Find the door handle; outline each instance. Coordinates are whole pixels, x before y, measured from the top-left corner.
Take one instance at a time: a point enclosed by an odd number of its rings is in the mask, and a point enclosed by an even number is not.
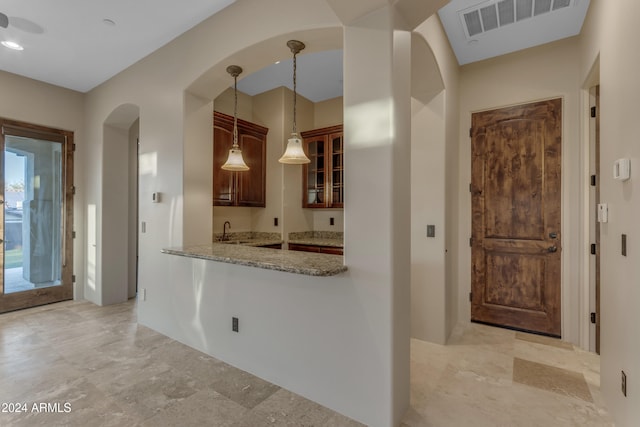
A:
[[[555,232],[551,232],[550,234],[549,232],[549,237],[553,239],[557,238],[557,233]]]
[[[547,250],[549,253],[553,253],[557,252],[557,247],[555,246],[551,246],[547,248]]]

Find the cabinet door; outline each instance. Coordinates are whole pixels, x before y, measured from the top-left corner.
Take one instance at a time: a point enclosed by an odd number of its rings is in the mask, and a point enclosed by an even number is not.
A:
[[[308,208],[320,208],[327,207],[326,170],[327,151],[326,136],[317,136],[315,137],[305,138],[304,143],[306,153],[311,162],[303,167],[303,178],[303,207]]]
[[[238,189],[238,206],[265,207],[266,181],[266,142],[264,136],[248,134],[241,134],[239,137],[239,143],[245,162],[250,169],[247,171],[237,173]]]
[[[330,171],[328,186],[331,194],[328,206],[332,208],[342,208],[344,205],[343,157],[343,132],[329,134],[328,142],[331,160],[330,165]]]
[[[233,139],[232,132],[227,129],[218,126],[214,126],[213,161],[213,205],[228,206],[235,204],[235,187],[234,182],[235,176],[233,172],[227,171],[220,168],[227,161],[229,149],[232,147]]]
[[[239,119],[237,120],[238,132],[238,143],[242,152],[245,163],[250,167],[249,171],[233,172],[220,169],[228,157],[228,153],[233,143],[233,131],[234,117],[214,111],[214,138],[213,161],[213,206],[241,206],[264,207],[266,190],[266,141],[268,129],[259,125]]]

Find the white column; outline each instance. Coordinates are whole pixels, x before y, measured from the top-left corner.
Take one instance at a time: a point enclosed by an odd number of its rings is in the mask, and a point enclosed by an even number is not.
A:
[[[410,263],[410,62],[410,33],[398,29],[394,11],[389,7],[383,7],[350,24],[344,31],[344,114],[345,149],[345,260],[353,280],[360,285],[358,290],[367,294],[375,302],[364,307],[380,353],[371,356],[385,371],[381,377],[381,387],[372,393],[372,403],[369,409],[378,411],[373,418],[378,426],[398,425],[409,403]]]

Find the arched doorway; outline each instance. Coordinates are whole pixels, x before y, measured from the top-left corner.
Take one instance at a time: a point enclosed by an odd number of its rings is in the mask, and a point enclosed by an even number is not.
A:
[[[140,129],[139,122],[139,107],[132,104],[123,104],[118,107],[108,116],[103,125],[102,166],[102,214],[99,219],[102,239],[99,249],[101,253],[92,255],[102,257],[101,271],[96,271],[101,283],[101,305],[119,303],[136,296],[137,287],[137,252],[138,230],[137,226],[138,198],[138,149]],[[89,261],[92,257],[91,251],[96,251],[96,247],[89,247]]]

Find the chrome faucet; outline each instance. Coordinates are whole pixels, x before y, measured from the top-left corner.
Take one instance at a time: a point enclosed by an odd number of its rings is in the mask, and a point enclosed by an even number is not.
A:
[[[228,240],[229,238],[229,236],[227,236],[227,225],[228,225],[230,230],[231,226],[231,225],[229,221],[225,221],[223,225],[223,234],[221,240],[224,241]]]

